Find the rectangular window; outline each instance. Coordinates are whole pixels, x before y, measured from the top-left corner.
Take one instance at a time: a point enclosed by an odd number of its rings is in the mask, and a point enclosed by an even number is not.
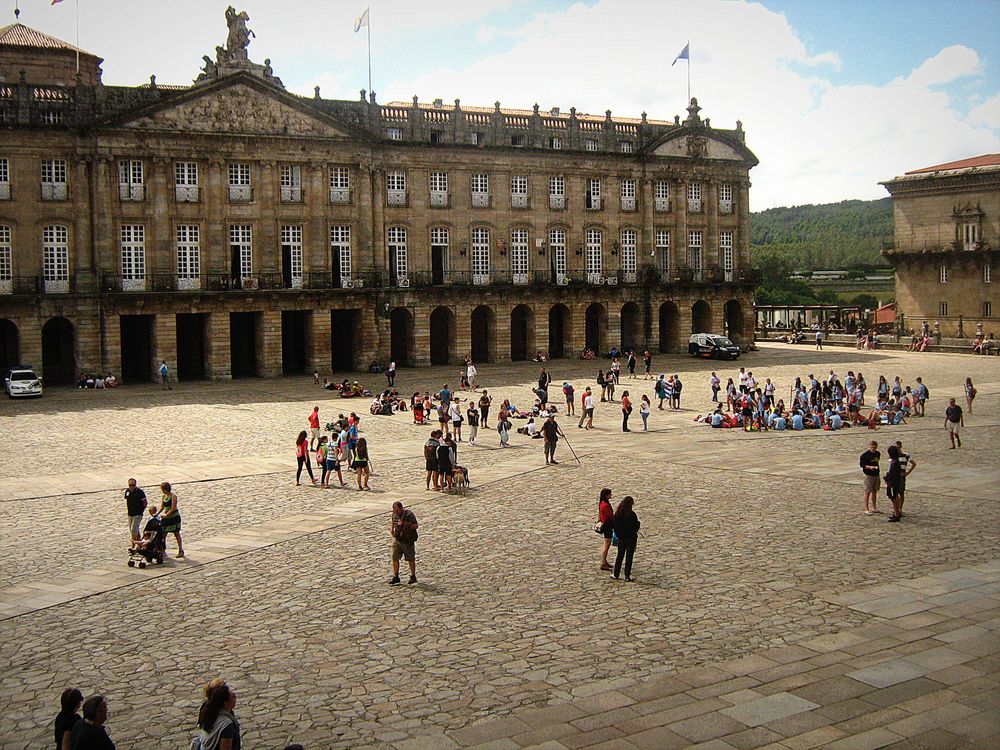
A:
[[[565,209],[565,178],[561,176],[552,176],[549,180],[549,203],[551,209]]]
[[[512,280],[514,284],[526,284],[528,281],[528,267],[529,263],[528,248],[528,231],[525,229],[516,229],[511,231],[511,264]]]
[[[549,247],[552,259],[553,269],[557,284],[563,284],[568,282],[566,256],[566,234],[565,230],[559,229],[554,229],[549,232]]]
[[[433,192],[448,192],[448,175],[444,172],[431,172],[430,177],[430,190]]]
[[[624,283],[634,283],[637,279],[637,231],[630,229],[621,230],[620,237],[620,244],[622,279]]]
[[[939,268],[939,283],[943,284],[948,282],[948,266],[945,264],[941,264]]]
[[[657,230],[655,233],[655,252],[659,267],[661,278],[668,279],[670,272],[670,230]]]
[[[236,201],[243,202],[252,200],[251,175],[250,163],[230,163],[228,166],[228,174],[229,196],[230,201]]]
[[[387,244],[392,276],[396,285],[401,286],[409,286],[408,271],[407,242],[407,231],[405,227],[390,227],[387,231]]]
[[[118,162],[119,174],[119,193],[121,201],[141,201],[144,197],[144,185],[143,162],[139,160],[124,160]]]
[[[663,180],[657,180],[654,184],[654,207],[657,212],[670,212],[670,185],[669,181]]]
[[[960,239],[963,249],[968,250],[972,250],[979,238],[979,225],[974,223],[967,223],[960,226],[961,237]]]
[[[51,159],[41,161],[41,191],[43,200],[67,200],[67,161],[62,159]]]
[[[702,212],[702,191],[700,183],[689,183],[687,192],[688,206],[688,211],[693,212]]]
[[[991,283],[991,264],[987,263],[983,265],[983,283]]]
[[[601,283],[602,265],[602,231],[598,229],[588,229],[586,233],[585,269],[588,283]]]
[[[621,153],[633,153],[633,143],[630,141],[622,141],[619,145]]]
[[[178,225],[176,232],[176,263],[179,289],[199,288],[200,280],[200,226],[196,224],[189,225]]]
[[[6,225],[0,225],[0,292],[11,292],[10,283],[12,280],[12,237],[11,228]]]
[[[594,152],[598,151],[599,147],[599,142],[595,139],[586,139],[584,142],[585,151]]]
[[[58,125],[63,123],[63,112],[60,110],[46,110],[42,112],[41,119],[43,125]]]
[[[351,186],[350,175],[350,170],[346,167],[331,167],[329,171],[329,192],[330,202],[334,204],[346,204],[350,202],[350,190]]]
[[[43,278],[46,284],[46,291],[68,291],[68,228],[64,225],[48,225],[43,230]]]
[[[485,228],[475,228],[472,232],[472,249],[471,264],[474,284],[485,284],[489,283],[490,263],[490,231]]]
[[[485,144],[485,134],[482,132],[474,132],[470,134],[470,142],[472,145],[481,146]]]
[[[940,301],[939,304],[939,317],[948,317],[948,305],[947,301]]]
[[[302,284],[303,270],[303,231],[301,225],[282,225],[280,232],[280,238],[282,254],[282,263],[287,262],[292,288],[300,288]]]
[[[722,231],[720,234],[720,247],[722,258],[721,258],[725,281],[732,281],[734,272],[733,235],[733,231]]]
[[[197,202],[199,199],[199,185],[198,164],[195,162],[175,162],[175,199],[179,202]]]
[[[698,230],[688,232],[688,238],[690,265],[693,271],[696,280],[701,280],[703,268],[702,249],[702,231]]]
[[[990,301],[983,301],[983,317],[988,318],[992,317],[992,307]]]
[[[601,207],[601,178],[589,178],[587,183],[586,204],[586,209],[599,210]]]
[[[516,148],[523,148],[526,144],[526,139],[525,135],[521,134],[515,134],[511,136],[511,145]]]
[[[725,214],[730,214],[733,210],[733,190],[731,184],[722,184],[719,188],[719,212]]]
[[[403,141],[403,132],[402,128],[396,127],[390,127],[386,129],[387,139],[395,141]]]
[[[390,206],[406,206],[406,175],[405,171],[399,170],[391,170],[386,173],[387,203]]]
[[[145,263],[144,225],[121,225],[121,264],[122,286],[123,291],[132,291],[144,289],[146,272]]]
[[[280,200],[286,202],[302,202],[302,195],[301,168],[299,165],[291,165],[285,164],[280,166]]]
[[[350,284],[352,267],[351,260],[351,233],[349,225],[336,225],[330,227],[330,235],[331,255],[335,262],[335,267],[339,267],[339,279],[333,280],[342,287],[346,287]]]
[[[488,174],[480,174],[472,174],[471,186],[472,198],[472,206],[478,208],[485,208],[489,206],[489,178]]]
[[[632,178],[621,179],[620,188],[621,211],[632,211],[636,210],[636,180]]]
[[[511,204],[512,208],[528,208],[528,178],[523,175],[513,175],[511,178]]]
[[[250,225],[230,225],[229,230],[231,257],[238,257],[239,264],[240,278],[245,279],[252,277],[253,273],[252,242],[252,229]]]
[[[430,144],[440,144],[444,143],[444,132],[435,130],[430,132]]]
[[[9,200],[11,196],[8,159],[4,158],[0,158],[0,200]]]
[[[553,136],[549,138],[549,147],[554,150],[562,150],[562,138]]]

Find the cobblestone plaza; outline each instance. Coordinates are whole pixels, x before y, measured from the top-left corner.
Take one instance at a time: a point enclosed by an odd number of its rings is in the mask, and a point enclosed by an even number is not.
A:
[[[621,433],[619,405],[599,403],[592,433],[561,421],[581,464],[560,444],[558,466],[544,467],[540,442],[512,434],[512,449],[500,451],[494,431],[481,431],[479,447],[459,446],[474,487],[465,497],[425,492],[420,448],[429,428],[413,426],[409,414],[368,417],[368,402],[332,399],[307,378],[182,385],[169,392],[145,385],[104,392],[52,389],[41,401],[0,403],[0,743],[14,749],[48,746],[59,693],[68,685],[109,696],[109,732],[119,748],[187,748],[205,682],[222,675],[237,689],[244,747],[279,748],[295,740],[310,748],[719,748],[1000,747],[1000,525],[997,512],[1000,358],[767,345],[732,365],[657,356],[655,371],[680,373],[686,386],[681,412],[652,412],[649,432]],[[752,434],[709,429],[691,420],[710,408],[708,372],[734,376],[737,363],[777,382],[780,395],[795,376],[861,369],[867,379],[922,376],[932,392],[926,418],[876,432]],[[348,408],[360,412],[375,468],[371,492],[294,486],[293,440],[315,403],[324,422]],[[153,500],[158,482],[171,481],[180,498],[187,558],[146,570],[128,569],[122,487],[134,475]],[[899,438],[916,461],[901,525],[864,515],[857,457],[873,436],[884,447]],[[638,545],[633,585],[598,571],[600,539],[591,531],[600,487],[635,496],[644,534]],[[389,587],[388,511],[398,498],[421,520],[417,586]],[[537,365],[483,365],[479,379],[497,399],[527,400]],[[942,410],[970,375],[980,391],[959,451],[948,451]],[[455,368],[403,369],[397,381],[403,394],[457,382]],[[554,383],[591,384],[601,362],[549,362]],[[652,395],[652,381],[624,379],[621,388]]]

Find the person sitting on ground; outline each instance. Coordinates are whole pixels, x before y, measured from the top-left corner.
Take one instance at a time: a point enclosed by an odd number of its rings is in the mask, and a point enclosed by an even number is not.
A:
[[[585,348],[581,354],[581,358],[585,360],[591,360],[596,359],[596,354],[590,348]]]
[[[533,359],[534,362],[544,362],[548,359],[542,351],[538,350],[535,355]]]
[[[105,378],[105,388],[114,388],[118,386],[118,382],[114,375],[110,372],[108,372]]]

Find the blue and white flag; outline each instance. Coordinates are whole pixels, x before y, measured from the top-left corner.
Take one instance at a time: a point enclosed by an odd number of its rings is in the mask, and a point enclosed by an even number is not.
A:
[[[685,46],[673,61],[672,66],[679,60],[690,60],[689,55],[689,42]]]

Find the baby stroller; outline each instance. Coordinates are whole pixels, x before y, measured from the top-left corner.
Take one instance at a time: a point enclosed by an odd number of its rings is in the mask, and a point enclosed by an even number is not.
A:
[[[134,546],[129,549],[129,558],[127,563],[129,567],[135,567],[138,561],[138,568],[146,568],[148,564],[154,562],[162,566],[166,551],[166,533],[162,528],[158,518],[152,518],[146,523],[145,532],[151,532],[151,536],[142,540],[144,547]]]

